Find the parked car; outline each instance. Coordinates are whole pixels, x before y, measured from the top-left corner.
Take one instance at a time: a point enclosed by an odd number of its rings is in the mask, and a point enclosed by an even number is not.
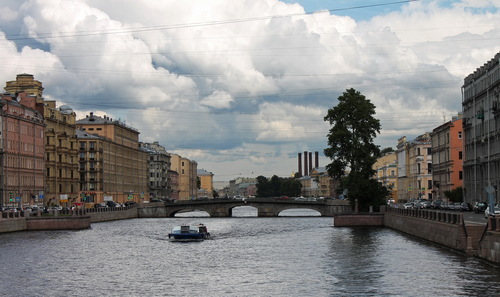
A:
[[[403,205],[404,209],[412,209],[413,207],[413,203],[406,203]]]
[[[485,202],[476,202],[473,208],[474,212],[476,213],[480,213],[485,211],[487,207],[487,203]]]
[[[494,212],[492,214],[496,215],[500,215],[500,207],[496,206],[494,208]],[[485,211],[484,210],[485,218],[489,218],[488,217],[490,213],[490,210],[488,205]]]
[[[461,203],[461,207],[460,210],[463,211],[472,211],[473,209],[471,204],[466,202],[462,202],[464,203]]]
[[[440,209],[441,207],[442,202],[443,204],[442,200],[436,200],[431,203],[431,208],[436,209]]]
[[[423,201],[422,203],[421,201],[422,208],[428,209],[431,208],[431,202],[429,201]]]

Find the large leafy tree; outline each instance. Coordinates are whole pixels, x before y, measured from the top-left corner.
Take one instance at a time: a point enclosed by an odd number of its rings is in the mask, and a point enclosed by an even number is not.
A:
[[[257,189],[257,197],[275,197],[284,195],[289,196],[296,196],[300,195],[301,191],[301,186],[300,182],[295,179],[291,178],[281,178],[275,175],[270,178],[270,180],[263,176],[258,176],[256,185]]]
[[[374,140],[379,133],[381,126],[379,120],[375,118],[375,105],[358,91],[352,88],[346,90],[338,99],[338,104],[329,110],[324,120],[329,122],[331,127],[328,136],[328,147],[324,151],[325,155],[333,161],[325,167],[330,176],[340,181],[341,189],[346,190],[352,206],[357,199],[361,210],[366,210],[370,205],[379,206],[388,195],[388,190],[373,179],[375,171],[372,166],[380,155],[380,148],[374,144]]]

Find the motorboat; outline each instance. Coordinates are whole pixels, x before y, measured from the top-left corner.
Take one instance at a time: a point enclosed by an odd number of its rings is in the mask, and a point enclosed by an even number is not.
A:
[[[201,241],[210,238],[210,234],[207,229],[207,227],[203,224],[196,225],[184,225],[176,226],[172,229],[171,233],[168,234],[168,238],[173,241]]]

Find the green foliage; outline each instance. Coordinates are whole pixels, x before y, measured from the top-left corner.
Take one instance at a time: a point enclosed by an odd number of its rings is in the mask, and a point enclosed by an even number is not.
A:
[[[358,201],[360,210],[367,210],[369,205],[378,206],[389,196],[388,190],[373,179],[374,173],[373,166],[380,154],[380,148],[374,144],[374,140],[381,128],[380,121],[374,117],[375,113],[375,106],[358,91],[352,88],[345,91],[338,99],[339,103],[334,107],[330,109],[324,119],[331,125],[327,138],[328,146],[324,151],[325,155],[333,161],[325,167],[330,176],[340,181],[340,188],[348,190],[348,195],[351,205]]]
[[[458,187],[448,191],[444,191],[444,195],[452,202],[462,202],[463,200],[463,189],[462,187]]]
[[[391,147],[386,147],[388,148],[383,148],[385,149],[381,150],[380,154],[381,156],[385,155],[385,154],[390,152],[394,152],[394,149]]]
[[[263,176],[258,176],[256,185],[257,189],[257,197],[267,197],[290,196],[299,196],[301,192],[302,185],[296,179],[290,178],[281,178],[275,175],[270,179],[270,180]]]
[[[218,191],[214,190],[212,192],[213,198],[218,198],[219,196],[219,195]]]

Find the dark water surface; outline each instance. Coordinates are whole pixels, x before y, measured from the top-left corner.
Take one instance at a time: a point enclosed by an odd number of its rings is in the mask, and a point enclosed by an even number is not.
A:
[[[28,232],[0,234],[0,296],[500,296],[500,269],[482,262],[384,228],[332,228],[333,219],[318,217],[292,217],[260,218],[252,217],[252,210],[241,208],[233,211],[234,218],[181,217],[162,219],[136,219],[93,224],[91,229],[82,231]],[[166,237],[171,228],[182,223],[206,223],[214,239],[201,242],[182,243],[169,242]],[[306,210],[292,214],[300,215],[310,214]]]

